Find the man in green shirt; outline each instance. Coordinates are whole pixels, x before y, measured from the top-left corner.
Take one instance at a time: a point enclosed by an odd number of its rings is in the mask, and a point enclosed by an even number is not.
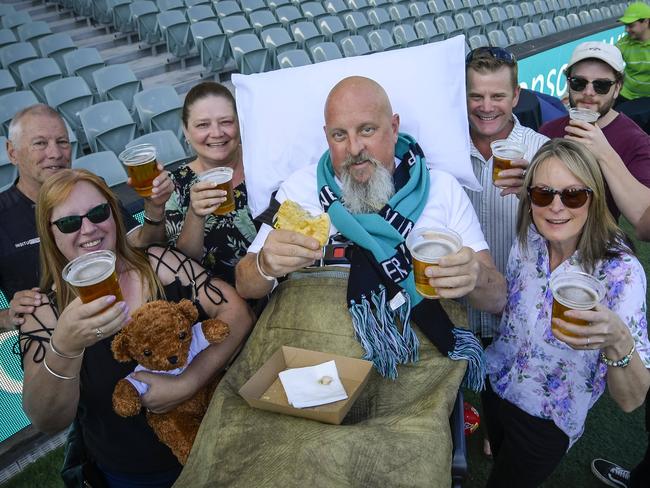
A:
[[[619,97],[621,102],[644,97],[650,97],[650,6],[642,2],[637,2],[629,5],[619,21],[625,24],[626,35],[618,41],[616,45],[621,52],[626,63],[624,83]]]

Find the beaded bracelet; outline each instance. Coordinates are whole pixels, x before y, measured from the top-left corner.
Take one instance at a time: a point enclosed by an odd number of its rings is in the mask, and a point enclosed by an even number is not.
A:
[[[81,352],[79,354],[71,356],[63,354],[55,348],[53,341],[53,337],[52,337],[49,342],[51,351],[59,357],[66,359],[75,359],[82,356],[84,354],[85,348],[83,348]]]
[[[64,380],[73,380],[77,378],[77,376],[66,376],[59,374],[55,372],[50,368],[46,362],[45,358],[43,358],[43,364],[46,370],[52,375],[57,378]]]
[[[266,280],[269,281],[276,281],[276,278],[266,274],[262,269],[261,266],[260,262],[260,258],[262,250],[260,250],[256,255],[256,265],[258,273]]]
[[[600,353],[600,357],[603,363],[609,367],[619,367],[624,368],[628,366],[631,360],[632,356],[635,351],[635,342],[630,351],[627,355],[622,358],[618,360],[613,360],[609,358],[602,352]]]

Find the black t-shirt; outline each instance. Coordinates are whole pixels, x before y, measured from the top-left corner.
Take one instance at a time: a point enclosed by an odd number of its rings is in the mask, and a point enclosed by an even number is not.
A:
[[[14,185],[5,191],[0,193],[0,288],[10,302],[15,292],[38,286],[40,277],[39,258],[40,239],[36,231],[35,216],[35,204]],[[122,215],[127,232],[140,224],[127,212],[126,208],[121,207]]]

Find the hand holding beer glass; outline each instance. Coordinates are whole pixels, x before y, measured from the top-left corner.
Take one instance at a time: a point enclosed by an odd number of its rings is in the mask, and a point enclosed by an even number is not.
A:
[[[194,184],[191,189],[191,207],[193,212],[198,216],[204,217],[210,214],[217,216],[225,215],[235,210],[235,203],[232,183],[233,169],[229,167],[217,167],[198,174],[198,183]]]
[[[129,176],[131,186],[135,189],[138,194],[144,198],[148,198],[152,196],[152,192],[154,185],[154,179],[159,176],[161,172],[156,157],[156,148],[151,144],[146,143],[132,146],[127,148],[119,154],[119,159],[124,165]]]
[[[567,310],[576,310],[580,311],[593,310],[601,302],[605,295],[605,288],[599,280],[592,276],[582,272],[565,271],[552,274],[550,281],[550,286],[553,296],[552,319],[552,329],[560,332],[570,337],[578,337],[580,336],[558,325],[554,319],[560,319],[571,324],[579,326],[591,326],[587,321],[578,318],[565,315]]]
[[[495,140],[490,145],[492,152],[493,167],[492,168],[492,179],[495,186],[502,189],[501,196],[519,193],[522,186],[528,162],[524,157],[527,150],[527,146],[518,142],[506,140]]]

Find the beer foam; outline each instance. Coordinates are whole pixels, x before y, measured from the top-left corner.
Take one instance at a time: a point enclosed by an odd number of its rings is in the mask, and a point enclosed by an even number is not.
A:
[[[436,259],[451,254],[455,251],[455,246],[450,242],[439,237],[434,240],[430,240],[417,243],[413,248],[412,252],[419,258],[425,260]]]
[[[522,157],[522,152],[514,149],[502,149],[494,152],[494,155],[499,158],[507,159],[511,160],[513,159],[517,159]]]
[[[577,306],[591,308],[598,302],[598,294],[592,289],[575,284],[569,284],[557,288],[554,292],[558,300],[566,306]]]
[[[109,259],[102,258],[98,258],[89,262],[85,262],[72,267],[68,276],[68,281],[73,285],[77,286],[81,285],[86,286],[92,285],[100,282],[109,276],[113,272],[114,268],[113,261]]]
[[[218,169],[209,170],[198,175],[199,181],[210,181],[219,184],[225,183],[231,180],[233,173],[232,169],[228,168]]]

